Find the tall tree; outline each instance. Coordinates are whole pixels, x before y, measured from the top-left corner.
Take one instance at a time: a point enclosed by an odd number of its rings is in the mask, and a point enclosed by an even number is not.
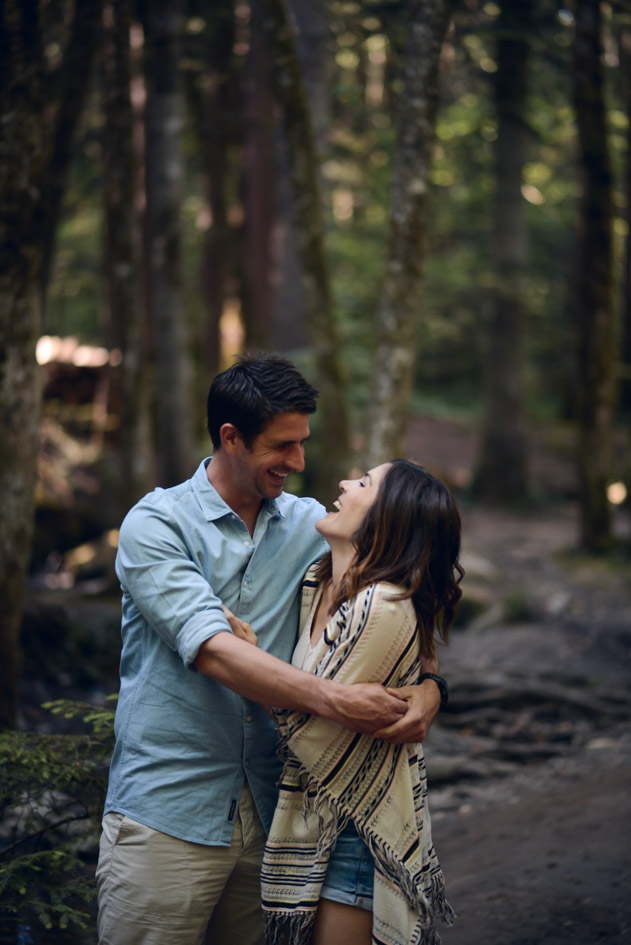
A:
[[[72,158],[77,128],[84,109],[90,84],[87,80],[91,70],[98,41],[101,34],[101,21],[103,9],[103,0],[78,0],[74,5],[74,14],[60,72],[58,106],[54,111],[54,119],[50,133],[51,145],[49,166],[44,184],[43,251],[42,284],[45,297],[53,261],[54,247],[63,197]]]
[[[531,38],[532,0],[503,0],[497,26],[497,70],[494,84],[495,102],[498,126],[495,148],[495,186],[492,251],[494,283],[491,299],[491,316],[486,330],[485,402],[480,456],[476,475],[478,492],[490,501],[509,502],[523,499],[527,492],[527,427],[524,382],[525,366],[525,341],[527,242],[525,202],[522,196],[522,169],[525,159],[528,134],[525,117],[527,106],[527,72]]]
[[[105,264],[110,346],[119,348],[123,357],[118,371],[120,412],[119,451],[122,513],[147,491],[152,481],[149,453],[150,427],[145,355],[146,329],[144,311],[139,298],[137,218],[135,201],[136,173],[133,139],[134,118],[131,99],[130,31],[132,16],[132,0],[107,0],[104,12],[105,25],[103,51],[105,122],[103,132],[103,164],[105,211]]]
[[[622,93],[627,119],[627,147],[624,185],[625,205],[625,215],[627,230],[625,238],[624,269],[622,284],[622,343],[621,347],[622,377],[620,387],[620,406],[627,415],[631,414],[631,14],[627,14],[627,20],[621,24],[618,36]]]
[[[275,148],[276,140],[269,58],[269,54],[262,29],[263,7],[256,2],[250,5],[250,30],[248,62],[243,84],[244,96],[244,172],[243,199],[244,203],[243,246],[243,310],[247,346],[255,350],[270,347],[272,316],[272,235],[275,198]]]
[[[398,141],[392,181],[384,278],[377,318],[377,343],[373,372],[372,395],[367,426],[366,463],[372,465],[401,453],[411,395],[416,351],[423,263],[427,233],[431,159],[438,102],[440,54],[450,19],[451,5],[447,0],[411,0],[404,72],[404,87],[400,107]]]
[[[186,94],[201,152],[207,205],[210,212],[210,224],[205,232],[201,252],[201,286],[204,309],[203,345],[207,375],[214,376],[220,368],[220,321],[227,296],[234,284],[235,232],[229,221],[230,190],[232,185],[229,151],[236,139],[234,116],[239,102],[235,90],[239,84],[233,51],[235,43],[235,12],[233,3],[214,4],[211,0],[202,0],[189,6],[190,13],[200,17],[205,26],[199,33],[189,37],[185,70]]]
[[[146,105],[146,175],[147,189],[146,242],[148,257],[148,301],[153,330],[152,336],[155,353],[155,389],[159,480],[161,485],[170,486],[190,476],[193,452],[192,370],[188,322],[182,298],[181,245],[180,211],[182,192],[182,127],[184,110],[182,77],[180,69],[180,45],[183,29],[183,0],[150,0],[145,6],[147,100]]]
[[[42,97],[43,57],[36,0],[4,0],[0,5],[0,113],[2,124],[0,147],[0,415],[2,430],[0,445],[0,598],[3,603],[0,612],[0,729],[15,726],[19,661],[19,633],[32,534],[40,399],[40,378],[34,350],[41,330],[41,297],[42,233],[41,198],[45,143],[44,111]]]
[[[575,280],[575,305],[578,348],[577,415],[578,423],[578,440],[577,453],[580,487],[580,541],[587,550],[598,552],[606,548],[610,540],[611,523],[606,489],[611,467],[613,435],[614,379],[615,374],[614,323],[611,298],[612,208],[610,160],[608,149],[602,56],[602,33],[601,6],[598,0],[578,0],[576,7],[576,23],[574,71],[574,96],[578,129],[582,187]]]
[[[276,145],[275,215],[272,242],[273,317],[271,327],[271,342],[273,347],[283,350],[299,349],[308,346],[309,335],[305,307],[300,280],[300,263],[297,244],[296,227],[293,213],[287,141],[282,129],[278,129]],[[318,172],[321,168],[320,161],[324,158],[329,128],[332,53],[326,0],[289,0],[288,8],[296,38],[296,47],[303,74],[318,162]],[[320,197],[325,206],[328,200],[324,176],[319,174]]]
[[[318,176],[318,163],[308,101],[287,8],[286,0],[265,0],[264,26],[271,57],[273,88],[281,108],[288,140],[288,151],[299,248],[302,265],[303,290],[321,397],[319,413],[323,434],[320,440],[317,492],[326,501],[335,494],[339,478],[346,472],[349,453],[349,431],[347,410],[343,395],[345,384],[332,301],[328,263],[325,250],[323,219]]]

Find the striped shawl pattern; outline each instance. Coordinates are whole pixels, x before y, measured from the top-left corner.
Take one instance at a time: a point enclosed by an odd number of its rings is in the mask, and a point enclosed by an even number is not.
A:
[[[425,763],[421,745],[392,745],[370,736],[353,733],[326,719],[283,710],[277,712],[283,768],[279,798],[264,856],[262,871],[262,900],[265,917],[267,945],[308,945],[331,849],[340,833],[351,819],[375,860],[373,945],[436,945],[440,940],[434,924],[437,915],[450,924],[454,914],[445,899],[443,878],[431,839]],[[330,619],[320,643],[307,657],[304,670],[342,683],[375,682],[394,687],[416,682],[420,667],[419,643],[414,610],[409,600],[395,600],[401,588],[381,582],[362,590],[353,600],[344,604]],[[320,592],[310,569],[303,585],[300,628],[310,627]]]

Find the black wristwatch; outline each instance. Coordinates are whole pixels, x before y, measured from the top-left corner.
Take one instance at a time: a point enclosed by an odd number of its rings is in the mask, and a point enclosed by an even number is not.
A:
[[[442,677],[432,673],[423,673],[418,680],[418,684],[422,683],[424,680],[429,679],[433,680],[437,685],[439,689],[441,697],[440,709],[443,709],[448,703],[449,695],[447,681]]]

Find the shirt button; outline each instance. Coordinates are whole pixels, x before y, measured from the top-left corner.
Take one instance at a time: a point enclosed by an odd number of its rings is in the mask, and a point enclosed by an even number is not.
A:
[[[250,715],[248,715],[246,719],[247,722],[252,722],[252,716]]]

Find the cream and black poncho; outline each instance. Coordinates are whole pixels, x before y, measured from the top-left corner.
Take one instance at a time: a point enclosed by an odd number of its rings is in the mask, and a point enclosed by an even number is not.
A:
[[[425,764],[421,745],[392,745],[370,736],[353,733],[331,721],[298,713],[281,711],[278,716],[284,765],[279,798],[264,857],[262,873],[262,896],[268,945],[307,945],[331,849],[349,819],[372,853],[375,864],[373,942],[382,945],[434,945],[440,941],[434,925],[437,915],[450,924],[453,912],[445,900],[443,878],[431,839]],[[394,600],[401,588],[381,582],[362,590],[353,601],[343,605],[332,617],[319,644],[306,650],[303,669],[346,684],[375,681],[393,687],[415,683],[420,669],[419,642],[412,602]],[[303,584],[300,629],[308,635],[319,593],[311,571]]]

